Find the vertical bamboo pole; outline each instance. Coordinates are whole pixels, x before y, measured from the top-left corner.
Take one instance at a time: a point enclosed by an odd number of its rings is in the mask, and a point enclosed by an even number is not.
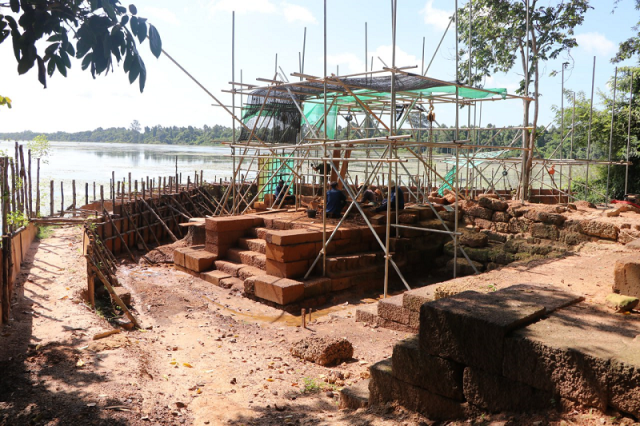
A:
[[[630,147],[630,142],[631,120],[631,116],[633,93],[633,86],[634,80],[633,82],[634,75],[632,71],[631,75],[631,79],[629,95],[628,116],[628,129],[626,151],[626,159],[627,163],[625,167],[625,184],[624,191],[625,197],[628,192],[629,163],[630,155],[629,157]]]
[[[36,185],[36,216],[39,217],[40,215],[40,195],[41,197],[40,190],[40,159],[38,156],[37,160],[37,164]]]
[[[89,183],[87,182],[85,182],[85,205],[88,205],[89,203]]]
[[[63,181],[60,182],[61,194],[61,208],[60,217],[63,217],[64,215],[64,188]]]
[[[595,75],[596,59],[595,55],[593,59],[592,79],[591,96],[590,107],[590,111],[588,131],[587,146],[587,154],[586,177],[586,181],[585,194],[589,193],[588,192],[589,186],[589,169],[591,146],[592,126],[593,108],[593,104],[595,81]]]
[[[103,212],[105,211],[104,206],[104,189],[103,185],[100,185],[100,211]]]
[[[77,207],[76,202],[76,181],[74,180],[72,180],[72,201],[73,217],[77,216],[76,215],[75,211]]]
[[[54,182],[52,179],[50,182],[50,216],[53,217],[54,215]]]
[[[613,128],[614,125],[615,113],[616,92],[617,88],[617,79],[618,67],[615,68],[614,79],[613,96],[611,118],[610,135],[608,155],[607,175],[606,198],[605,203],[609,203],[610,198],[609,194],[611,165],[612,155]]]
[[[2,191],[1,207],[2,209],[2,235],[7,235],[8,231],[7,217],[8,209],[8,204],[9,196],[8,191],[4,190],[9,187],[7,183],[8,179],[8,157],[3,157],[0,161],[0,168],[1,166],[0,175],[2,179],[0,183],[0,187]]]
[[[16,171],[17,167],[16,163],[17,157],[14,159],[9,158],[11,170],[11,190],[10,188],[11,196],[11,211],[15,211],[18,210],[17,198],[16,193]]]
[[[31,170],[32,160],[31,151],[29,148],[28,153],[28,166],[27,170],[28,180],[28,217],[32,217],[33,215],[33,208],[32,201],[33,203],[32,177]]]

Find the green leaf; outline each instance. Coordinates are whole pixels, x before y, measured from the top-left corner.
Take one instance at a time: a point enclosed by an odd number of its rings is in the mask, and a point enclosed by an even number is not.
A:
[[[135,36],[136,33],[137,35],[138,29],[138,18],[134,16],[133,16],[130,21],[130,24],[131,30]]]
[[[50,45],[45,49],[45,54],[50,55],[51,55],[57,50],[60,45],[59,43],[54,43]]]
[[[48,64],[47,65],[47,72],[50,78],[52,76],[55,70],[56,63],[54,57],[52,56],[49,60]]]
[[[138,60],[134,60],[132,64],[131,68],[129,72],[129,79],[130,83],[134,82],[138,76],[140,72],[140,67],[139,62]]]
[[[62,58],[63,63],[66,68],[70,68],[71,66],[71,64],[70,59],[68,55],[65,51],[61,51],[60,54],[61,60]]]
[[[111,1],[113,0],[102,0],[102,4],[103,8],[109,17],[111,19],[114,21],[118,20],[117,19],[113,3]]]
[[[162,42],[159,34],[157,30],[154,26],[150,24],[149,27],[149,36],[150,48],[154,57],[158,58],[162,52]]]
[[[75,56],[75,50],[72,44],[72,43],[67,42],[66,47],[66,49],[65,49],[70,56]]]
[[[19,0],[10,0],[10,2],[11,10],[15,13],[19,13],[20,11],[20,7]]]
[[[147,37],[147,28],[146,19],[144,19],[140,18],[138,22],[138,31],[137,36],[139,40],[140,43],[144,42],[144,41]]]
[[[55,34],[47,39],[47,42],[61,42],[62,40],[62,35],[58,33],[59,34]]]
[[[129,21],[129,16],[127,15],[123,15],[121,19],[121,25],[126,25]]]
[[[46,82],[46,72],[44,62],[42,58],[38,56],[37,58],[38,68],[38,79],[44,87],[45,88],[47,87]]]
[[[51,59],[55,60],[56,65],[59,72],[65,77],[67,76],[67,69],[65,68],[63,60],[58,56],[56,56]]]
[[[129,10],[132,15],[136,15],[137,13],[137,9],[135,5],[131,4],[129,6]]]
[[[132,54],[128,52],[126,54],[123,66],[125,73],[128,73],[131,69],[133,62],[134,59]]]
[[[81,65],[82,70],[86,70],[88,68],[92,61],[93,54],[92,53],[88,53],[84,58]]]
[[[144,63],[141,57],[139,55],[138,57],[138,61],[140,70],[139,73],[139,84],[140,92],[142,93],[144,89],[146,82],[146,68]]]

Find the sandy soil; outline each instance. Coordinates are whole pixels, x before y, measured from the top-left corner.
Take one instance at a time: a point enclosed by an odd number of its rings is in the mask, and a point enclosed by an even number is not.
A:
[[[229,424],[236,425],[397,425],[434,424],[428,420],[397,407],[338,411],[338,388],[366,379],[369,365],[391,355],[394,343],[408,335],[403,333],[365,326],[354,321],[357,303],[373,303],[375,299],[351,300],[312,314],[313,320],[307,329],[302,329],[298,318],[211,285],[168,266],[150,266],[123,261],[119,271],[121,283],[132,292],[136,314],[145,329],[93,340],[93,336],[114,328],[83,303],[81,295],[86,284],[86,268],[82,253],[81,229],[72,227],[57,229],[53,237],[33,243],[17,283],[11,322],[0,329],[0,425],[67,425],[72,424],[111,425],[164,424],[209,425]],[[446,284],[483,290],[524,282],[548,282],[581,294],[597,303],[609,292],[614,260],[626,250],[620,245],[591,243],[573,256],[500,269],[480,276],[451,281]],[[343,336],[354,345],[354,360],[328,369],[290,356],[290,343],[309,335]],[[455,424],[613,424],[615,413],[575,412],[567,414],[543,413],[533,416],[484,416]],[[332,384],[324,381],[333,371],[341,373],[344,380]]]

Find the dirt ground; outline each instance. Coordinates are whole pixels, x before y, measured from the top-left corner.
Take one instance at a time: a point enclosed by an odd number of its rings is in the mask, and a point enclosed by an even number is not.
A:
[[[145,329],[120,333],[95,341],[94,335],[114,329],[100,312],[95,312],[84,303],[81,295],[86,285],[86,268],[82,252],[81,228],[75,227],[58,228],[52,237],[33,243],[16,285],[11,322],[0,329],[0,425],[136,425],[140,424],[231,425],[430,425],[436,423],[393,406],[364,410],[337,410],[339,388],[368,378],[368,365],[390,356],[394,344],[407,334],[355,323],[356,305],[375,302],[375,298],[352,300],[313,313],[308,329],[300,328],[300,319],[207,283],[166,265],[150,266],[123,261],[119,271],[121,283],[131,291],[137,317]],[[621,245],[589,243],[575,254],[558,259],[539,261],[448,282],[451,286],[489,290],[523,282],[546,282],[583,295],[598,304],[610,290],[615,259],[626,251]],[[345,337],[354,345],[354,360],[328,369],[290,356],[291,343],[311,335]],[[568,414],[542,413],[533,416],[489,415],[450,424],[616,424],[623,420],[615,413],[574,411]],[[334,370],[345,378],[335,383],[325,382]]]

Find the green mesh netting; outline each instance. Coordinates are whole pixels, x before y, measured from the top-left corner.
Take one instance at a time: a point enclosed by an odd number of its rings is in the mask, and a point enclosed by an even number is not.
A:
[[[324,113],[324,103],[305,102],[303,110],[304,115],[309,123],[322,131],[324,130],[324,125],[323,121]],[[329,139],[334,139],[336,133],[337,107],[333,106],[327,110],[326,137]],[[306,124],[303,118],[303,124]]]
[[[472,99],[482,99],[496,95],[500,95],[504,99],[506,98],[507,90],[506,88],[487,88],[482,91],[468,88],[459,88],[458,93],[460,97]],[[431,95],[439,93],[452,94],[456,93],[456,86],[441,86],[432,88],[418,90],[414,91],[427,95]],[[491,94],[484,91],[484,90],[492,92]]]

